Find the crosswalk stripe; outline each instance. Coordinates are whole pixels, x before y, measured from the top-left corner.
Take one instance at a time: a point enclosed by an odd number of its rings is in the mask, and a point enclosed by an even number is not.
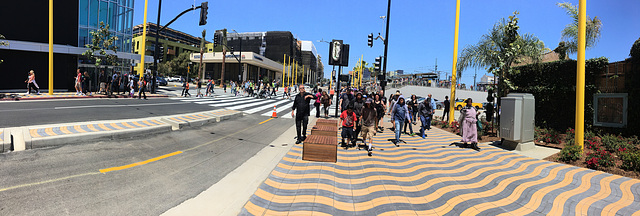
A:
[[[283,107],[290,106],[293,102],[294,101],[286,100],[281,100],[271,104],[269,104],[253,108],[248,110],[244,110],[243,112],[251,114],[261,111],[265,109],[272,108],[275,104],[277,107],[277,105],[285,103],[289,103],[282,106],[285,106]]]
[[[214,106],[223,107],[231,105],[235,105],[249,103],[254,102],[261,99],[247,99],[245,100],[241,100],[239,101],[235,100],[231,100],[223,101],[223,103],[218,103],[212,104],[209,106]]]
[[[274,102],[273,100],[265,100],[261,102],[259,102],[246,104],[234,106],[228,107],[226,108],[232,110],[237,110],[246,108],[250,107]]]

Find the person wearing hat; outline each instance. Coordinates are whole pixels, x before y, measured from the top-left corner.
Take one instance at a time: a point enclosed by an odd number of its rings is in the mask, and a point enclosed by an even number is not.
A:
[[[392,122],[394,122],[395,128],[395,140],[393,141],[396,146],[399,146],[400,137],[405,120],[409,122],[407,123],[411,123],[409,110],[406,104],[405,105],[405,100],[403,96],[399,94],[398,99],[398,101],[393,105],[391,113]]]
[[[366,99],[364,107],[362,108],[361,119],[362,128],[361,135],[362,133],[363,142],[368,143],[368,155],[371,156],[372,154],[372,139],[376,132],[376,128],[375,128],[377,120],[377,116],[378,112],[373,104],[373,99],[369,98]]]

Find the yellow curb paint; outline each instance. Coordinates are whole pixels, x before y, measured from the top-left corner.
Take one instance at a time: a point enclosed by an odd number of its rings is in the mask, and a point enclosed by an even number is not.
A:
[[[89,124],[87,125],[86,125],[88,129],[94,132],[100,131],[94,127],[93,124]]]
[[[274,118],[270,118],[266,120],[259,123],[260,124],[262,124],[267,122],[273,119]]]
[[[50,136],[56,136],[57,134],[53,132],[53,128],[46,128],[45,131],[45,133],[49,135]]]
[[[125,129],[119,126],[115,123],[110,123],[109,125],[119,130]]]
[[[91,173],[87,173],[69,176],[60,178],[43,181],[39,182],[24,184],[10,187],[4,188],[0,188],[0,192],[20,188],[34,186],[48,183],[60,181],[69,179],[79,177],[90,175],[99,174],[98,172],[89,172]]]
[[[63,132],[65,134],[72,134],[72,132],[68,130],[68,127],[67,126],[64,126],[60,127],[61,132]]]
[[[82,129],[80,125],[76,125],[72,127],[77,131],[81,133],[84,133],[88,131],[86,131],[83,129]]]
[[[106,131],[110,131],[113,130],[107,127],[103,124],[98,124],[98,127]]]
[[[140,127],[148,127],[146,126],[134,121],[134,122],[131,123],[135,125],[136,125]]]
[[[113,167],[104,169],[99,169],[100,173],[106,173],[108,172],[122,170],[142,165],[156,161],[166,158],[183,153],[182,151],[177,151],[172,153],[163,155],[158,157],[153,158],[143,161],[126,165],[117,167]]]
[[[41,137],[37,132],[37,129],[31,129],[30,132],[30,134],[32,138],[36,138]]]

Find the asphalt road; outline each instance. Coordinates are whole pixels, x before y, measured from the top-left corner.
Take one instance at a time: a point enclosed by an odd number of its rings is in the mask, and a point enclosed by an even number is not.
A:
[[[100,120],[111,120],[149,117],[188,113],[211,110],[214,109],[209,106],[180,101],[173,100],[165,98],[151,98],[144,100],[126,98],[112,99],[100,98],[98,99],[65,99],[43,100],[21,101],[10,101],[0,102],[0,128],[59,123],[67,123]]]
[[[0,155],[0,215],[158,215],[186,200],[195,196],[215,183],[274,140],[293,124],[291,119],[273,119],[261,124],[268,117],[256,115],[247,115],[235,120],[228,120],[203,127],[150,136],[141,135],[136,140],[116,140],[23,151]],[[120,170],[102,173],[98,170],[132,164],[167,155],[176,154],[160,160]]]

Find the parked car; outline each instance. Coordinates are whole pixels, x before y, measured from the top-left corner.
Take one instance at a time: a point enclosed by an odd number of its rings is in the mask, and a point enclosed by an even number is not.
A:
[[[175,77],[170,77],[166,79],[168,82],[179,82],[181,81],[181,77],[177,76],[173,76]]]
[[[168,84],[168,82],[162,77],[157,77],[157,84],[160,86],[167,86]]]
[[[466,102],[463,101],[465,100],[459,99],[457,100],[456,101],[456,107],[455,105],[456,110],[458,110],[462,109],[462,107],[466,106]],[[473,106],[477,109],[483,109],[484,107],[482,103],[480,103],[472,102],[472,106]]]

